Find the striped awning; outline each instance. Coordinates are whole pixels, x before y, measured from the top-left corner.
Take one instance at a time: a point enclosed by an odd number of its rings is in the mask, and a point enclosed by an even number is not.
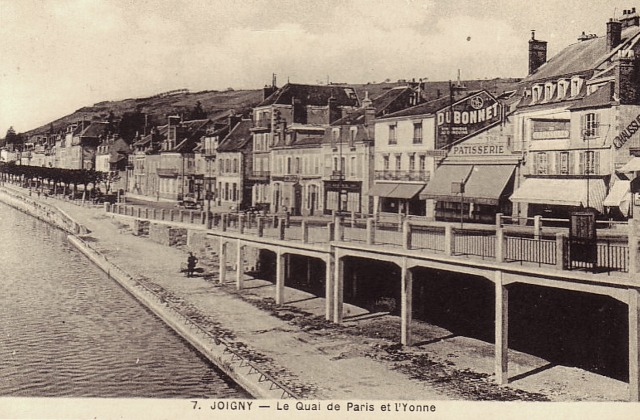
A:
[[[603,204],[606,194],[606,187],[602,179],[561,179],[529,178],[511,195],[510,199],[512,202],[582,207],[592,207],[602,213],[604,209]]]

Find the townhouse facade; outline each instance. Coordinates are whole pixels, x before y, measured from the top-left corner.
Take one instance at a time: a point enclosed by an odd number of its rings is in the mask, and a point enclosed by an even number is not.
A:
[[[246,119],[241,121],[234,126],[229,133],[220,143],[217,148],[217,156],[218,168],[216,180],[218,195],[218,205],[233,210],[239,210],[250,206],[252,201],[252,185],[246,175],[252,172],[252,150],[253,144],[251,132],[252,120]]]

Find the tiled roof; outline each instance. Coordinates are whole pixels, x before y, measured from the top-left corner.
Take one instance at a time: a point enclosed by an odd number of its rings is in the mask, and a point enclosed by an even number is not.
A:
[[[372,106],[376,111],[376,117],[399,110],[403,108],[402,104],[397,104],[396,101],[404,94],[413,94],[414,90],[407,86],[401,86],[385,91],[372,100]],[[331,124],[334,126],[360,124],[364,123],[365,108],[362,107]]]
[[[569,108],[571,110],[575,110],[587,108],[593,108],[606,106],[610,105],[614,102],[612,93],[613,89],[612,83],[607,83],[589,95],[585,97],[574,105]]]
[[[252,138],[250,129],[252,125],[252,120],[243,120],[237,124],[218,146],[217,151],[220,152],[238,152],[244,149],[251,142]]]
[[[569,45],[537,69],[538,70],[523,80],[524,84],[525,83],[567,75],[583,73],[595,69],[607,56],[606,37],[597,37],[582,41]],[[634,26],[622,30],[622,45],[640,34],[640,27]]]
[[[310,105],[315,106],[327,106],[330,97],[334,97],[334,104],[338,106],[359,106],[359,101],[355,89],[349,86],[343,85],[309,85],[288,83],[284,86],[275,92],[258,105],[258,107],[279,104],[291,105],[294,98],[299,101],[304,106]]]
[[[423,115],[433,114],[437,111],[445,107],[450,105],[451,100],[448,96],[444,96],[444,97],[420,104],[403,110],[386,115],[381,119],[390,118],[410,116]],[[467,92],[470,94],[476,93],[478,92]]]

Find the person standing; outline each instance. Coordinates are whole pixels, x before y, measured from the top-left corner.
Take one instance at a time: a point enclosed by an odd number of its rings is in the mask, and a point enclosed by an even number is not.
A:
[[[197,263],[198,261],[197,257],[194,256],[192,252],[189,252],[189,255],[187,261],[187,277],[192,277]]]

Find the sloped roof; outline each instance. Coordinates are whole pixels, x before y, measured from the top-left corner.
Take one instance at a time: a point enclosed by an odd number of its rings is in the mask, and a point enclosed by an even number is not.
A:
[[[95,138],[99,137],[107,132],[109,127],[109,124],[105,122],[92,122],[82,131],[78,134],[82,137],[95,137]]]
[[[309,85],[288,83],[284,86],[275,92],[258,105],[259,107],[277,104],[291,105],[293,98],[305,106],[309,105],[316,106],[326,106],[331,96],[334,100],[334,104],[338,106],[359,106],[359,101],[355,89],[349,86],[343,85]]]
[[[379,117],[387,113],[387,111],[393,112],[400,110],[395,108],[399,106],[401,108],[402,106],[396,104],[396,100],[404,94],[408,92],[414,93],[413,88],[406,86],[401,86],[385,91],[372,100],[372,106],[376,111],[375,116]],[[363,106],[331,124],[334,126],[358,124],[364,123],[365,108]]]
[[[451,99],[447,96],[427,102],[402,110],[381,117],[381,119],[390,118],[421,115],[432,114],[441,109],[446,107],[450,105]],[[478,91],[469,92],[469,95],[476,93]]]
[[[608,53],[606,43],[606,37],[603,36],[585,40],[569,45],[538,68],[536,72],[526,77],[523,81],[524,83],[566,75],[582,73],[595,69],[606,57]],[[626,43],[640,33],[640,27],[634,26],[626,28],[622,31],[622,39],[621,44]]]
[[[609,82],[597,89],[596,91],[585,97],[569,108],[571,110],[575,110],[587,108],[593,108],[606,106],[610,105],[614,102],[613,97],[613,83]]]
[[[252,125],[252,120],[243,120],[237,124],[218,146],[217,151],[220,152],[238,152],[245,149],[246,146],[251,142],[252,138],[250,129]]]

